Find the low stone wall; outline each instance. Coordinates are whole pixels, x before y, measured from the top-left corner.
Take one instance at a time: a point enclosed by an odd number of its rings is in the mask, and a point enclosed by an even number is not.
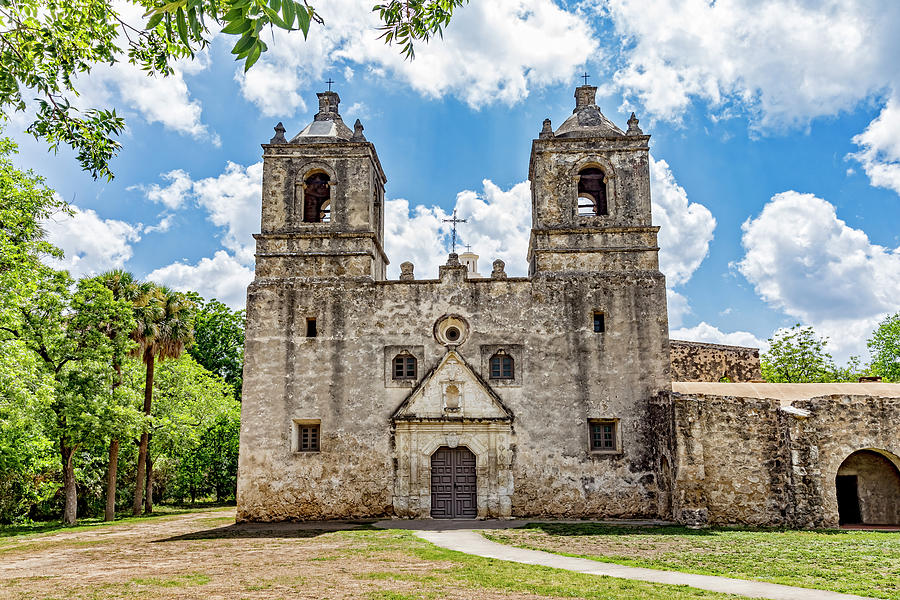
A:
[[[875,397],[868,395],[830,395],[786,403],[774,398],[758,398],[674,393],[673,398],[676,445],[676,468],[673,495],[673,515],[676,520],[692,525],[733,524],[802,527],[836,527],[839,522],[836,477],[843,462],[859,450],[872,450],[900,468],[900,397]],[[895,515],[900,503],[900,494],[895,494],[893,507],[879,508],[879,514]],[[861,480],[860,489],[861,502],[865,490]],[[847,464],[854,465],[855,456]]]
[[[732,382],[745,382],[761,379],[759,348],[744,347],[676,340],[670,340],[671,371],[673,381],[690,382],[717,382],[725,378]]]

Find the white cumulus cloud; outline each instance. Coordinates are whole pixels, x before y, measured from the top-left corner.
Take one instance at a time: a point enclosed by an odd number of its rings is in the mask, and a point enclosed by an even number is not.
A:
[[[657,118],[678,119],[695,99],[725,110],[735,104],[748,111],[762,127],[803,124],[813,118],[851,109],[864,99],[898,82],[897,56],[900,52],[896,32],[900,24],[900,3],[889,0],[862,3],[849,0],[826,0],[819,2],[799,2],[795,0],[736,0],[713,2],[706,0],[607,0],[601,3],[624,42],[624,64],[614,72],[614,83],[629,99],[638,101]]]
[[[82,209],[72,204],[73,216],[60,213],[44,222],[48,241],[63,250],[65,254],[63,260],[48,259],[48,263],[56,268],[68,270],[73,277],[89,276],[116,268],[121,268],[133,255],[133,244],[141,239],[141,226],[114,219],[104,219],[91,209]]]
[[[737,266],[764,301],[805,323],[813,325],[819,333],[828,336],[836,355],[845,357],[850,353],[864,353],[864,341],[876,323],[886,315],[900,310],[900,249],[891,249],[872,243],[863,231],[851,227],[838,217],[832,204],[811,194],[788,191],[773,196],[758,216],[747,220],[742,226],[745,255]]]
[[[890,189],[900,194],[900,101],[897,96],[889,101],[876,119],[872,121],[862,133],[855,136],[852,141],[860,147],[859,151],[849,156],[860,162],[872,185]]]
[[[714,326],[709,324],[704,321],[693,327],[670,330],[671,339],[750,347],[760,348],[762,353],[768,350],[768,342],[746,331],[724,332]]]
[[[650,165],[653,222],[661,228],[658,237],[660,249],[660,269],[666,276],[668,286],[673,287],[687,282],[708,254],[709,245],[712,240],[716,222],[709,209],[698,203],[689,201],[686,191],[676,181],[668,164],[663,160],[654,160],[651,156]]]
[[[243,264],[253,264],[255,243],[251,234],[258,232],[260,226],[261,200],[262,161],[245,167],[229,161],[222,173],[216,176],[195,180],[185,171],[178,169],[161,175],[168,185],[153,184],[146,186],[136,186],[150,199],[174,210],[183,207],[187,202],[192,202],[206,210],[210,221],[224,230],[222,245]]]
[[[418,43],[415,61],[404,60],[397,46],[386,46],[377,34],[378,18],[366,0],[335,0],[319,8],[326,23],[324,27],[314,27],[307,41],[298,35],[277,31],[268,51],[247,74],[236,73],[245,97],[256,104],[267,115],[287,115],[307,108],[302,93],[328,69],[337,66],[359,65],[375,76],[402,81],[427,97],[455,96],[474,107],[497,102],[512,104],[526,97],[533,88],[569,81],[579,67],[589,59],[597,59],[598,45],[587,19],[580,13],[567,10],[552,0],[497,0],[473,2],[455,11],[453,20],[444,31],[443,37],[430,44]]]
[[[163,284],[180,291],[195,291],[207,299],[215,298],[234,309],[244,308],[246,300],[246,290],[253,277],[253,271],[225,251],[221,250],[216,252],[212,258],[203,258],[195,264],[177,262],[154,270],[146,276],[146,280]]]
[[[138,66],[128,62],[127,56],[119,56],[119,62],[112,65],[99,64],[93,67],[89,73],[79,77],[78,88],[80,96],[76,101],[78,107],[116,106],[120,108],[124,105],[134,111],[149,123],[159,123],[167,129],[199,139],[206,138],[217,147],[221,141],[202,120],[202,107],[200,101],[191,95],[184,77],[204,69],[210,64],[206,52],[200,52],[195,58],[174,61],[172,74],[166,77],[150,76]],[[140,29],[144,20],[142,16],[144,10],[141,6],[128,2],[115,2],[115,9],[122,19]],[[124,45],[128,42],[121,35],[117,43]]]

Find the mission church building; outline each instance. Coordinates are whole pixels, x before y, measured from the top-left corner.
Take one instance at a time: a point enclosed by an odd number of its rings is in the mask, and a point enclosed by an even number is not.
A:
[[[264,150],[261,233],[256,236],[256,271],[248,295],[238,494],[238,521],[367,518],[504,518],[517,516],[667,518],[693,523],[722,522],[811,525],[837,524],[839,509],[834,477],[847,455],[862,448],[876,456],[853,459],[859,521],[899,519],[900,386],[858,383],[852,390],[796,392],[793,400],[766,384],[716,382],[723,376],[742,382],[759,378],[758,350],[669,341],[664,275],[658,269],[657,227],[651,221],[648,139],[633,114],[624,132],[604,116],[595,102],[595,86],[577,87],[573,114],[554,130],[548,118],[533,143],[529,168],[533,206],[527,277],[509,277],[498,259],[487,276],[478,275],[476,254],[451,255],[437,273],[418,278],[411,263],[402,263],[398,281],[385,278],[389,260],[383,246],[385,172],[359,121],[352,130],[340,119],[338,93],[322,91],[314,121],[289,140],[281,123]],[[852,413],[860,431],[828,455],[828,430]],[[820,437],[807,439],[804,427],[815,424]]]

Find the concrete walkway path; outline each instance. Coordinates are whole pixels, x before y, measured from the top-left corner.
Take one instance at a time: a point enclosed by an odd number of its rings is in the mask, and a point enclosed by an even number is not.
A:
[[[535,565],[539,565],[583,573],[665,584],[678,585],[754,598],[764,598],[774,600],[859,600],[864,597],[814,589],[801,588],[762,582],[626,566],[573,557],[568,557],[547,552],[523,549],[490,541],[477,531],[458,529],[454,530],[413,530],[414,534],[438,546],[478,556]]]

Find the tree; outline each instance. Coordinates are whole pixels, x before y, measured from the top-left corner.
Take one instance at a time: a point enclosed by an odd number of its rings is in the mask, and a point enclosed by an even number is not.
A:
[[[242,383],[244,332],[244,311],[232,311],[224,304],[214,299],[206,302],[197,293],[190,296],[198,307],[194,323],[194,342],[187,350],[195,360],[208,370],[220,376],[233,387],[236,399],[240,400]]]
[[[830,354],[825,350],[828,340],[817,335],[812,327],[797,324],[788,330],[780,330],[770,340],[770,349],[761,356],[762,377],[769,382],[829,382],[856,381],[864,373],[858,357],[851,356],[846,366],[838,368]]]
[[[107,0],[0,0],[0,108],[5,114],[30,108],[23,96],[37,94],[36,117],[26,131],[46,141],[54,152],[62,143],[73,148],[82,167],[96,177],[112,178],[109,162],[121,146],[115,138],[124,131],[125,122],[115,111],[96,108],[77,109],[71,102],[78,94],[78,76],[89,72],[98,64],[113,64],[125,60],[142,68],[151,76],[165,76],[171,73],[173,60],[188,57],[208,46],[213,35],[224,34],[235,40],[231,51],[247,71],[268,48],[262,37],[273,27],[302,33],[306,38],[312,22],[325,22],[306,0],[130,0],[122,4]],[[388,43],[398,42],[408,58],[414,57],[413,42],[441,34],[456,8],[468,0],[395,0],[373,7],[383,21],[382,37]],[[133,7],[144,14],[131,22],[122,14]]]
[[[162,496],[172,488],[177,493],[195,498],[213,489],[222,500],[234,494],[236,477],[240,406],[234,397],[231,386],[196,362],[189,354],[185,353],[180,358],[165,362],[156,373],[154,386],[156,390],[152,428],[151,446],[152,454],[164,473]]]
[[[831,355],[825,351],[826,340],[818,337],[812,327],[802,327],[797,323],[789,330],[780,330],[769,340],[770,348],[761,358],[762,375],[768,382],[821,382],[830,380],[829,376],[835,369]]]
[[[128,303],[114,300],[110,291],[94,280],[82,279],[72,291],[72,280],[67,273],[46,268],[19,299],[18,311],[4,321],[0,328],[7,335],[21,342],[25,348],[40,359],[43,372],[54,380],[54,393],[48,411],[52,418],[46,426],[58,443],[63,472],[65,496],[63,523],[74,524],[76,520],[77,500],[74,459],[76,451],[102,430],[102,417],[112,399],[109,364],[129,350],[130,342],[127,332],[131,330],[133,317]],[[112,339],[106,333],[109,329],[122,332]]]
[[[134,330],[133,337],[139,346],[132,351],[134,356],[140,357],[146,369],[143,410],[148,419],[151,415],[155,362],[178,357],[193,340],[193,322],[194,308],[193,303],[185,295],[157,285],[143,305],[136,307],[137,326]],[[141,434],[137,468],[137,477],[132,512],[135,516],[140,513],[144,490],[144,478],[147,477],[147,502],[145,508],[147,512],[152,512],[152,465],[148,460],[149,432],[146,428]]]
[[[153,288],[150,284],[138,282],[131,273],[123,270],[112,270],[97,277],[97,281],[110,290],[114,299],[126,301],[132,306],[143,306],[148,300]],[[118,425],[110,433],[106,502],[104,520],[110,521],[115,519],[116,488],[118,458],[120,439],[130,431],[131,422],[127,419],[119,417],[109,421]],[[112,365],[115,375],[112,385],[112,394],[116,394],[123,382],[122,363],[122,357],[114,355]],[[112,338],[119,336],[122,332],[109,330],[106,334]],[[127,331],[128,335],[134,337],[137,331]],[[130,404],[126,396],[125,405]]]
[[[887,381],[900,382],[900,311],[882,321],[874,331],[867,344],[872,356],[871,371],[876,375],[880,376]]]

